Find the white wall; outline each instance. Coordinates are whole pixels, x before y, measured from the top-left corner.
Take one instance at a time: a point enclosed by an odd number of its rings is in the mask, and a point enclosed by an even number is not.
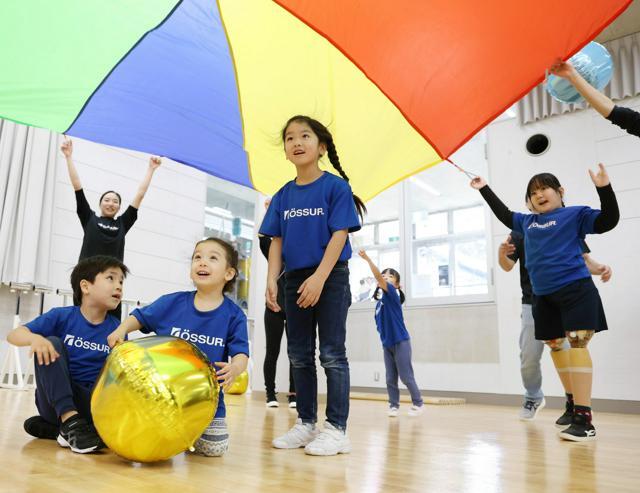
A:
[[[156,172],[139,211],[137,221],[126,237],[125,262],[131,272],[124,285],[124,298],[149,302],[168,292],[193,289],[189,278],[190,258],[195,242],[202,238],[204,230],[204,211],[206,203],[206,175],[198,170],[165,159]],[[132,199],[147,169],[149,155],[105,146],[74,138],[74,158],[87,199],[91,207],[97,212],[99,196],[105,191],[112,189],[121,194],[123,201],[122,213]],[[51,205],[53,209],[53,226],[51,236],[51,251],[47,284],[53,288],[70,289],[69,277],[80,252],[83,231],[76,213],[75,196],[69,180],[64,156],[58,151],[55,190]],[[11,329],[16,297],[5,288],[0,290],[0,340],[4,341],[7,331]],[[38,314],[39,302],[31,295],[25,295],[21,309],[21,319],[26,322]],[[45,309],[62,304],[62,298],[49,294],[45,300]],[[5,348],[4,342],[0,348],[0,359]]]
[[[637,327],[640,268],[634,256],[640,246],[640,139],[628,135],[602,118],[591,109],[550,118],[538,123],[520,126],[516,118],[495,122],[488,129],[489,180],[493,188],[512,209],[525,211],[523,199],[527,182],[533,174],[546,171],[556,174],[565,188],[567,204],[599,206],[598,198],[586,169],[600,161],[607,164],[623,217],[617,229],[605,235],[594,235],[587,239],[594,258],[612,266],[614,274],[611,282],[605,285],[596,280],[605,308],[610,330],[595,337],[590,346],[594,363],[593,397],[605,399],[640,400],[640,386],[628,384],[640,371],[640,363],[634,343]],[[520,327],[521,294],[517,269],[508,274],[497,268],[494,273],[495,303],[456,306],[405,308],[405,316],[413,341],[414,368],[420,388],[431,390],[509,394],[520,395],[523,391],[520,378],[518,339]],[[369,310],[353,309],[349,313],[347,349],[350,361],[352,386],[385,388],[381,344],[375,330],[372,306]],[[264,329],[261,312],[265,286],[266,264],[256,247],[252,267],[252,296],[257,314],[253,358],[257,365],[251,383],[253,389],[263,390],[262,363],[264,356]],[[545,353],[542,358],[544,391],[547,395],[562,396],[563,392],[549,356]],[[551,148],[544,154],[535,158],[526,153],[525,144],[528,137],[541,131],[551,139]],[[283,353],[278,363],[277,386],[283,392],[288,386],[286,347],[283,341]],[[493,256],[508,230],[494,219],[491,224],[493,243],[490,248]],[[640,110],[640,97],[620,103]],[[326,386],[319,366],[319,389],[322,393]]]

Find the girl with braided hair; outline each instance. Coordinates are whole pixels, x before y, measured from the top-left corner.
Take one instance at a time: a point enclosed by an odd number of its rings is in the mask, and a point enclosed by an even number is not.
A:
[[[310,117],[297,115],[288,120],[282,132],[285,155],[296,167],[296,178],[283,186],[272,199],[260,229],[260,234],[271,237],[266,297],[268,306],[274,311],[285,310],[288,327],[288,353],[296,387],[298,420],[288,432],[272,441],[273,447],[285,449],[304,447],[308,455],[333,455],[350,452],[351,445],[346,433],[349,404],[349,370],[345,345],[347,312],[351,302],[348,261],[352,254],[348,234],[361,228],[361,220],[366,209],[362,201],[352,193],[347,176],[341,166],[332,136],[324,125]],[[326,422],[322,431],[316,429],[317,413],[317,379],[315,363],[316,325],[318,329],[320,360],[327,378]],[[285,287],[284,308],[278,305],[278,279],[284,262]],[[321,170],[318,161],[325,153],[342,178]]]

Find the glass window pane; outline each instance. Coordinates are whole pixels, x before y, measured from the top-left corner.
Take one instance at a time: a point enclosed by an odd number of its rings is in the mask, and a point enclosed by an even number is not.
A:
[[[412,281],[411,285],[413,297],[447,296],[451,294],[451,284],[449,264],[450,262],[450,247],[448,242],[443,244],[439,244],[414,248],[413,255]]]
[[[362,229],[350,236],[353,251],[353,255],[349,264],[350,274],[350,284],[353,304],[361,303],[365,304],[369,302],[377,284],[367,263],[359,257],[358,250],[362,248],[366,249],[368,255],[379,268],[391,267],[398,269],[400,261],[400,251],[399,246],[400,238],[399,213],[401,203],[400,199],[401,185],[396,185],[386,190],[371,200],[367,204],[368,213],[365,219],[366,223]]]
[[[399,224],[398,219],[393,221],[385,222],[378,224],[378,244],[384,244],[395,243],[399,242],[400,237]]]
[[[475,207],[455,210],[453,213],[453,232],[456,234],[474,231],[484,230],[484,224],[485,216],[483,206],[479,206]]]
[[[360,257],[355,255],[349,265],[350,275],[350,283],[352,299],[352,303],[366,302],[370,300],[376,286],[376,282],[367,263]],[[367,254],[377,266],[379,262],[378,250],[367,250]]]
[[[485,209],[477,192],[464,184],[469,180],[450,164],[445,163],[428,169],[408,179],[405,186],[407,206],[411,221],[411,254],[407,265],[411,276],[410,290],[407,294],[410,299],[462,296],[489,292],[487,281],[487,268],[488,262],[485,232]],[[485,176],[487,171],[485,152],[486,135],[481,131],[450,158],[463,167],[466,171]]]
[[[207,205],[205,209],[204,226],[204,236],[209,236],[221,238],[231,242],[239,253],[238,278],[231,296],[239,305],[246,309],[248,306],[250,259],[255,229],[254,218],[255,206],[258,195],[256,191],[210,176],[207,185]]]
[[[399,272],[400,270],[400,252],[398,248],[393,250],[385,250],[380,252],[379,257],[379,267],[381,271],[387,268],[392,268]]]
[[[359,239],[359,245],[362,247],[371,246],[375,244],[375,226],[372,224],[367,224],[361,228],[361,230],[357,232],[354,236]]]
[[[413,234],[414,239],[426,238],[444,235],[448,234],[447,216],[448,216],[446,212],[436,213],[429,213],[426,211],[417,211],[413,213],[412,217],[414,236]]]
[[[455,244],[455,294],[460,295],[487,293],[488,289],[487,282],[486,241],[483,236],[483,238],[471,241],[462,242]]]

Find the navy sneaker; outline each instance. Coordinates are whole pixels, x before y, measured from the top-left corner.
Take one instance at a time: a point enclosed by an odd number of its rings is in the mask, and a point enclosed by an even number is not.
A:
[[[60,427],[60,432],[57,438],[58,444],[63,447],[69,447],[74,452],[83,454],[97,451],[105,446],[93,426],[87,422],[84,418],[77,414],[64,421]]]
[[[24,430],[30,435],[37,438],[55,440],[59,433],[59,428],[58,426],[47,421],[39,415],[28,418],[24,423]]]

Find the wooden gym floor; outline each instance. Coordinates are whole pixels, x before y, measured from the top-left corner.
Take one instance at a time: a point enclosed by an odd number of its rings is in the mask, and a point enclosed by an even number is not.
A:
[[[70,493],[143,492],[157,493],[222,492],[395,492],[625,492],[640,491],[640,415],[595,413],[598,441],[589,443],[570,443],[558,439],[553,424],[559,411],[545,408],[534,422],[522,422],[517,419],[517,408],[474,405],[428,406],[422,416],[410,419],[406,414],[408,406],[403,404],[399,418],[387,418],[385,402],[352,399],[349,432],[353,447],[352,454],[333,457],[309,457],[301,450],[277,450],[270,447],[271,439],[284,432],[294,423],[295,413],[287,408],[266,409],[262,400],[248,396],[227,396],[227,409],[231,440],[231,450],[223,458],[206,458],[190,454],[181,454],[168,461],[145,465],[128,463],[108,451],[82,456],[61,448],[54,441],[33,439],[21,429],[24,419],[34,414],[33,392],[1,389],[0,394],[0,455],[1,459],[0,492]]]

